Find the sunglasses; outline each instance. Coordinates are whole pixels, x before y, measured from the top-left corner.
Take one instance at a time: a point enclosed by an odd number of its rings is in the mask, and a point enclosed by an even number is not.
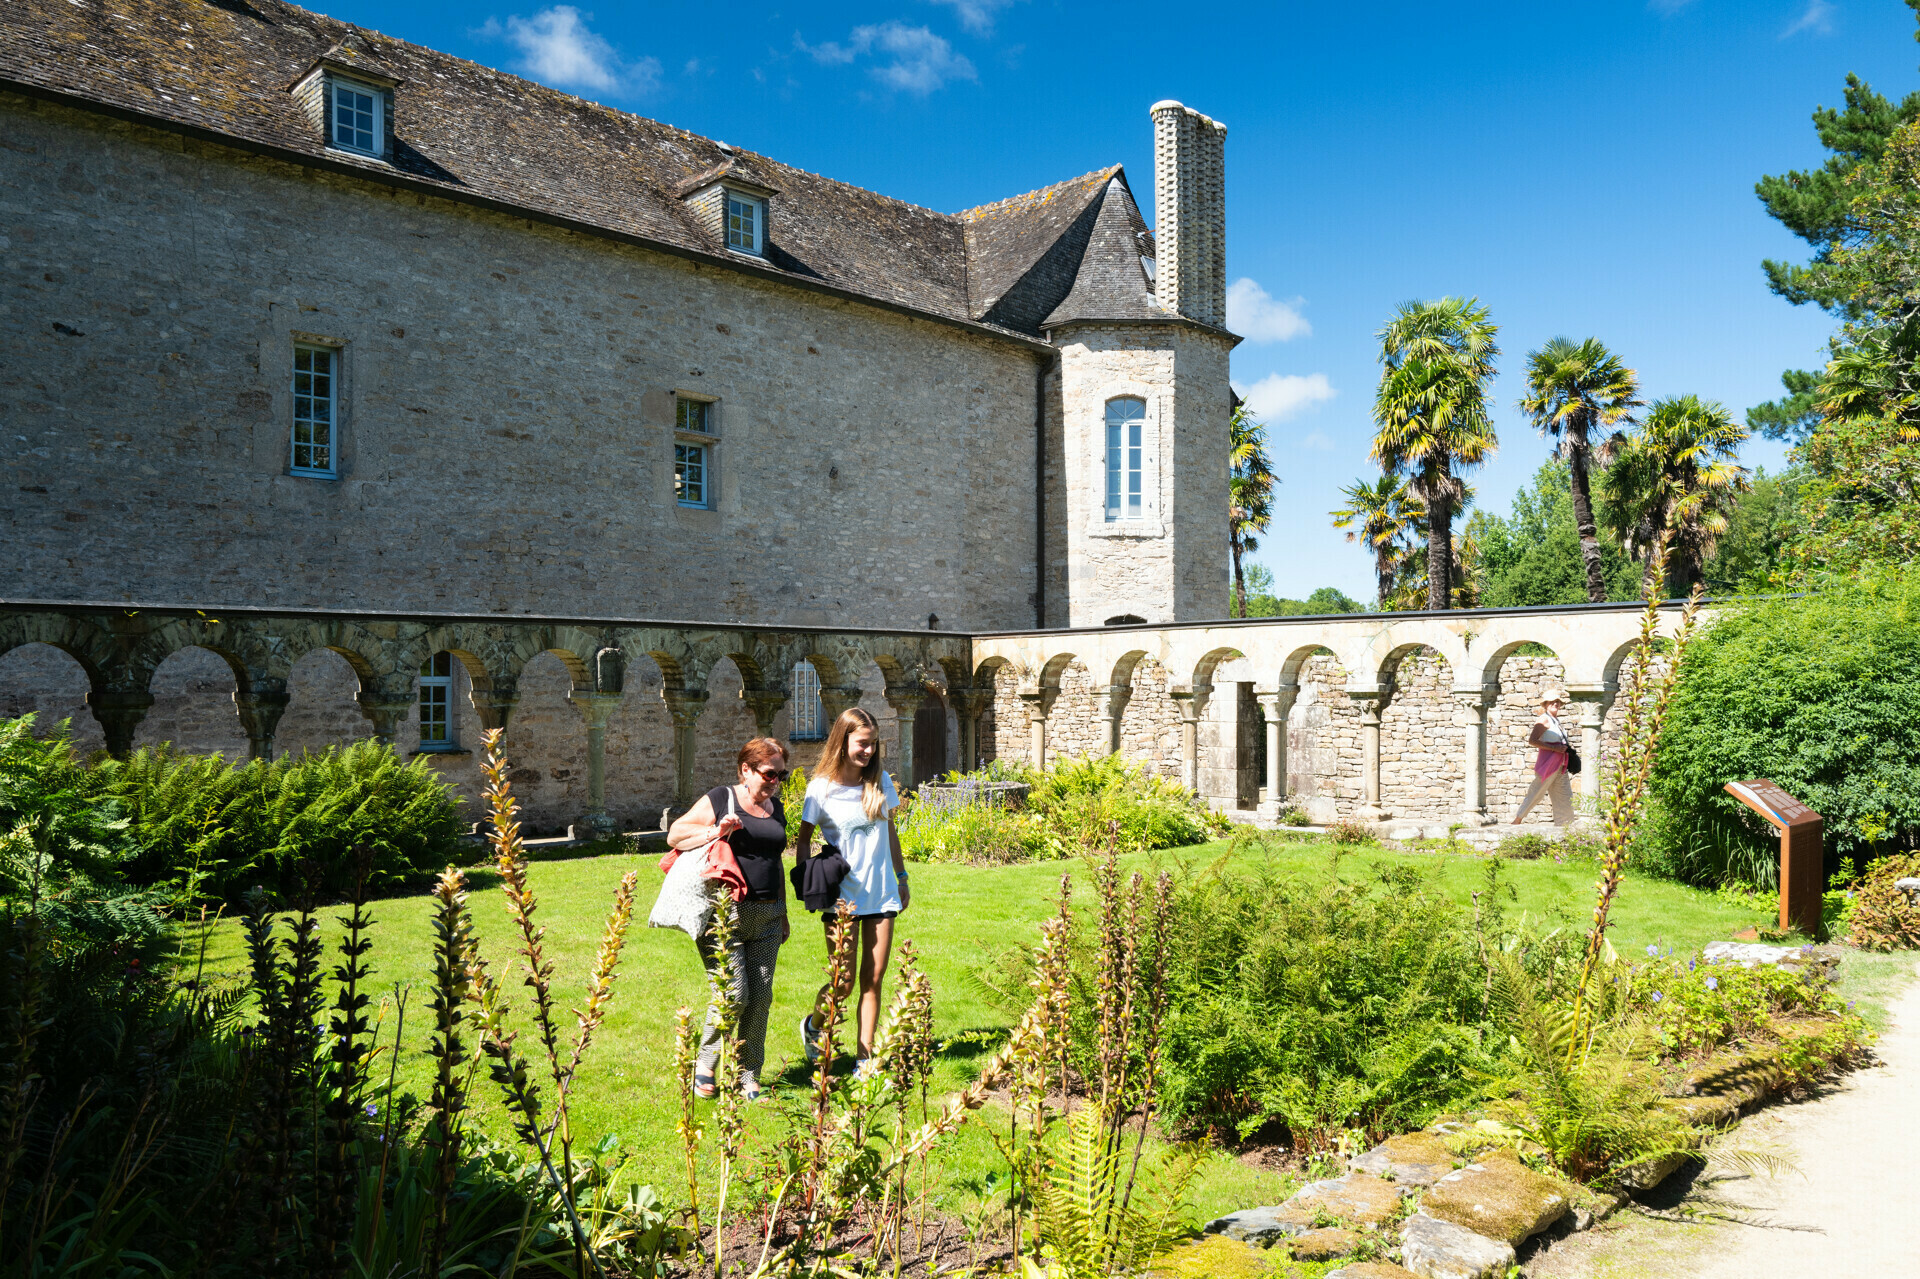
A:
[[[785,782],[790,775],[791,770],[787,769],[780,770],[750,767],[750,771],[754,772],[764,780],[770,782]]]

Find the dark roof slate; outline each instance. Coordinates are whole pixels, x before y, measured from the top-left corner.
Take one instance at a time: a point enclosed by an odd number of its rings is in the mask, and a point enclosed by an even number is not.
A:
[[[1072,289],[1109,188],[1126,189],[1118,166],[957,215],[943,214],[829,179],[638,116],[274,0],[13,0],[0,30],[0,83],[220,137],[301,161],[439,188],[447,194],[646,241],[686,254],[737,263],[690,212],[681,196],[708,175],[731,172],[774,191],[766,265],[775,274],[934,316],[1032,335]],[[394,154],[388,163],[328,149],[289,89],[323,58],[395,80]],[[1149,252],[1152,244],[1129,197],[1125,206]]]
[[[1142,261],[1143,248],[1141,219],[1122,176],[1116,174],[1106,185],[1069,293],[1040,322],[1044,330],[1077,321],[1167,320],[1169,315],[1154,299]]]

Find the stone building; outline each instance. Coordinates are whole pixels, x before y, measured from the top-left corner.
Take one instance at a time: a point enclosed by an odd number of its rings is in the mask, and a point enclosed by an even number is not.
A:
[[[769,626],[969,631],[1205,618],[1224,600],[1228,354],[1236,339],[1224,329],[1224,127],[1174,102],[1153,105],[1155,235],[1118,165],[959,214],[925,209],[273,0],[16,0],[0,33],[7,306],[0,314],[0,392],[7,428],[0,600],[439,617],[672,618]],[[536,826],[562,826],[584,807],[580,656],[532,655],[506,673],[447,649],[375,688],[366,654],[327,644],[257,669],[210,641],[110,675],[44,640],[0,654],[0,709],[72,718],[83,745],[297,749],[375,732],[430,755],[470,788],[478,725],[506,720]],[[864,697],[924,767],[959,762],[964,738],[942,670],[743,671],[726,655],[704,670],[666,669],[641,652],[596,728],[614,821],[640,823],[673,797],[669,721],[693,704],[713,771],[778,695],[777,731],[807,737],[825,707]]]

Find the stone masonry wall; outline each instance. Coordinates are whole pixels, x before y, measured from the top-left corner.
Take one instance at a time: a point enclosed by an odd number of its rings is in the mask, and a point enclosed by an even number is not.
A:
[[[0,511],[8,547],[0,593],[22,597],[919,626],[936,611],[947,629],[986,630],[1034,623],[1033,486],[1007,481],[1033,458],[1037,356],[1016,344],[650,252],[274,161],[0,93],[0,221],[13,293],[0,318],[0,394],[9,418]],[[341,349],[340,479],[289,476],[292,345],[300,339]],[[674,393],[717,400],[717,510],[682,509],[672,495]],[[885,548],[882,560],[827,552],[838,545]]]
[[[1465,805],[1465,710],[1452,696],[1453,673],[1436,653],[1421,650],[1400,661],[1381,719],[1381,805],[1396,818],[1457,821]],[[1287,792],[1318,822],[1350,817],[1364,801],[1361,710],[1346,694],[1347,674],[1330,654],[1311,657],[1299,672],[1299,691],[1288,720]],[[1500,694],[1488,713],[1485,768],[1488,816],[1508,822],[1531,782],[1534,751],[1526,745],[1543,687],[1565,688],[1563,665],[1556,656],[1515,656],[1507,658],[1499,670]],[[1200,740],[1203,782],[1221,807],[1233,807],[1233,780],[1239,777],[1239,804],[1246,804],[1248,760],[1228,758],[1228,752],[1254,750],[1252,731],[1234,732],[1245,676],[1244,663],[1230,661],[1218,669]],[[1149,658],[1134,670],[1134,694],[1122,719],[1123,752],[1170,777],[1180,775],[1179,711],[1166,693],[1166,672]],[[1057,755],[1091,750],[1099,737],[1098,706],[1092,676],[1078,660],[1067,667],[1049,722],[1049,749]],[[1009,667],[998,670],[992,710],[983,720],[981,743],[1002,758],[1028,759],[1029,743],[1024,708],[1015,693],[1019,682]],[[1607,766],[1615,753],[1627,694],[1623,689],[1604,720],[1602,753]],[[1544,798],[1528,817],[1527,825],[1549,824],[1552,813]],[[1569,705],[1562,722],[1579,742],[1578,707]],[[1575,781],[1576,812],[1584,801]]]
[[[587,804],[586,723],[567,698],[571,680],[559,658],[544,654],[526,665],[503,743],[529,835],[560,835],[585,812]],[[671,727],[657,667],[644,658],[629,670],[625,697],[609,719],[605,755],[608,808],[623,830],[653,829],[674,797]],[[234,679],[222,659],[205,649],[189,648],[173,655],[157,669],[150,685],[156,701],[136,733],[135,748],[171,744],[183,750],[245,760],[249,746],[233,704]],[[85,703],[88,682],[78,662],[50,646],[32,643],[0,657],[0,719],[35,711],[37,733],[48,736],[60,719],[71,719],[71,740],[83,758],[104,749],[104,737]],[[359,680],[344,658],[323,648],[296,662],[288,678],[289,704],[276,729],[275,752],[283,757],[364,739],[373,731],[355,701]],[[723,659],[709,675],[710,696],[696,730],[696,782],[703,790],[733,779],[737,749],[757,730],[736,667]],[[462,799],[462,823],[481,820],[481,726],[470,704],[471,681],[456,661],[450,706],[456,751],[419,752]],[[884,676],[871,662],[861,674],[862,706],[876,717],[888,766],[898,759],[900,720],[884,697]],[[418,701],[395,736],[403,758],[418,753]],[[794,743],[793,762],[809,769],[818,758],[819,743]],[[775,736],[785,741],[792,716],[784,708],[775,719]]]

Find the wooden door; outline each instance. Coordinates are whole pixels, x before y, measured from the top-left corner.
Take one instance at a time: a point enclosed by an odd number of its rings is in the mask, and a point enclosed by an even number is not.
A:
[[[938,694],[928,689],[925,702],[916,713],[913,728],[913,783],[915,787],[926,781],[936,779],[947,771],[947,706]]]

